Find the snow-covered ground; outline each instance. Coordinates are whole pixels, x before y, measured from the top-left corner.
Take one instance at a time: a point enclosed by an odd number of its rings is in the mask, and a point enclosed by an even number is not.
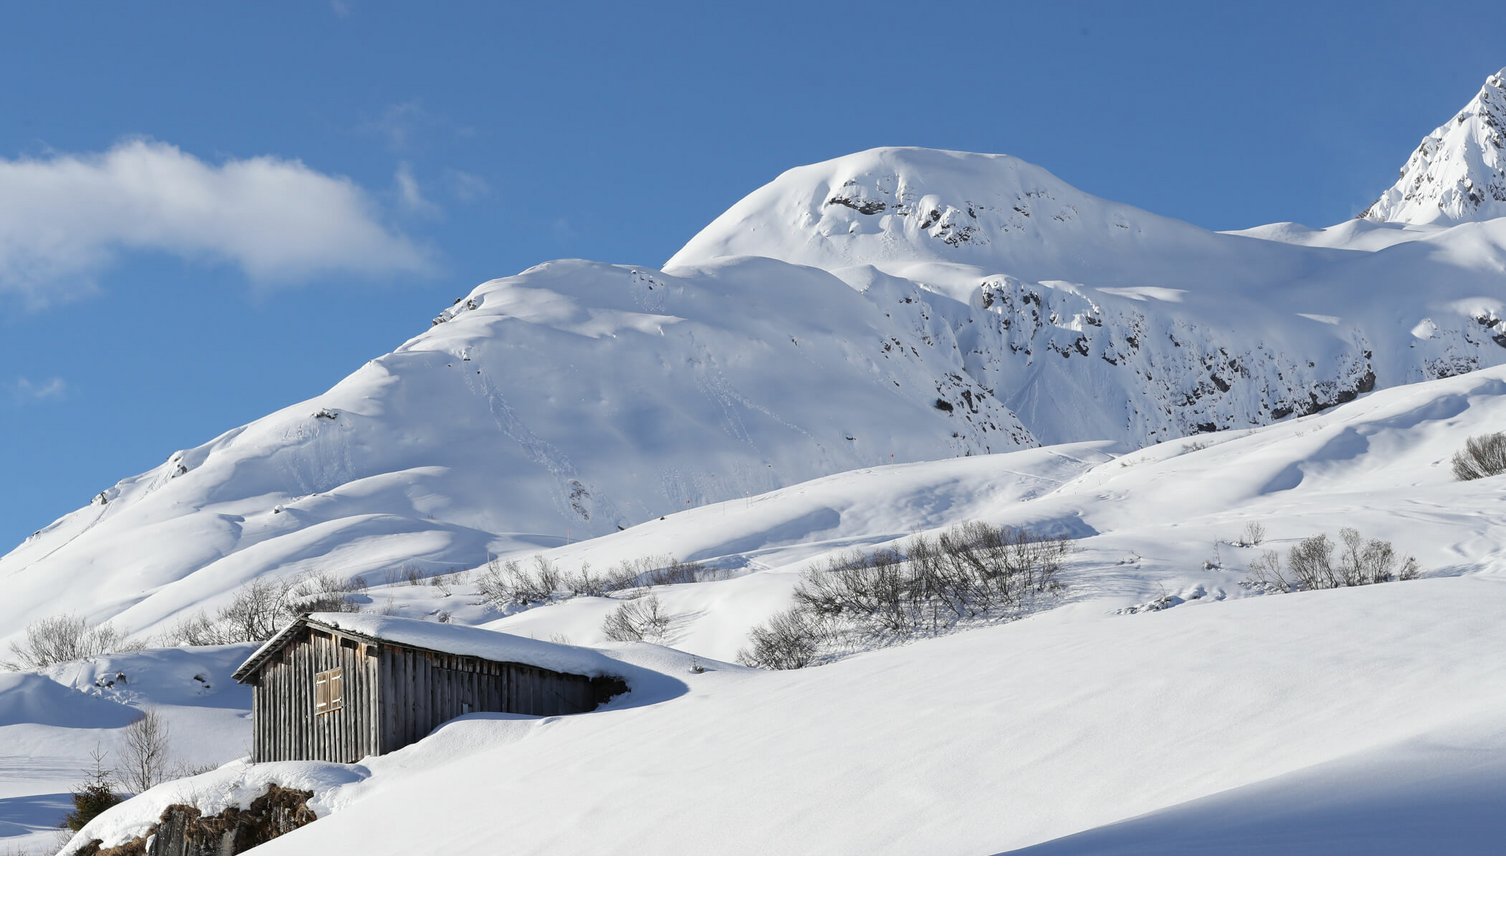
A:
[[[1506,852],[1498,810],[1479,801],[1506,789],[1505,657],[1497,651],[1506,635],[1499,586],[1453,579],[1421,589],[1394,586],[1231,601],[1132,617],[1106,615],[1114,600],[1077,605],[1006,626],[952,636],[795,673],[683,675],[693,693],[671,703],[534,724],[524,738],[454,760],[438,755],[406,775],[374,776],[336,813],[254,853],[586,853],[973,854],[1014,850],[1200,800],[1208,821],[1219,822],[1221,792],[1300,778],[1311,819],[1343,825],[1368,805],[1397,815],[1361,829],[1308,830],[1303,852]],[[1159,851],[1263,852],[1271,842],[1243,843],[1240,827],[1211,836],[1183,810],[1171,810],[1164,830],[1144,826],[1137,837]],[[1313,767],[1388,774],[1357,796],[1348,780]],[[1255,819],[1270,810],[1270,794],[1260,792],[1242,814]],[[1097,852],[1119,852],[1111,834],[1084,844]],[[1367,850],[1367,835],[1386,837]],[[1292,853],[1295,839],[1273,848]]]
[[[71,810],[70,793],[96,765],[92,753],[100,750],[104,767],[115,767],[121,763],[125,728],[142,717],[142,708],[154,708],[164,720],[172,766],[196,769],[250,754],[250,689],[233,682],[229,674],[254,648],[251,644],[222,647],[157,649],[113,655],[26,672],[0,672],[0,854],[51,852],[59,847],[58,825]]]
[[[231,767],[157,790],[197,798],[238,797],[272,779],[314,790],[322,819],[258,852],[503,853],[692,852],[995,853],[1035,847],[1051,852],[1503,852],[1492,797],[1506,787],[1506,725],[1502,550],[1506,535],[1499,479],[1454,482],[1448,461],[1465,439],[1506,420],[1506,367],[1377,393],[1325,413],[1261,429],[1181,440],[1115,456],[1102,445],[1075,445],[844,473],[742,501],[703,507],[553,552],[563,566],[665,552],[728,564],[731,578],[658,589],[666,608],[681,620],[671,649],[604,645],[665,680],[595,714],[545,719],[482,715],[454,722],[413,748],[351,766]],[[1075,534],[1068,604],[1020,621],[866,654],[799,672],[758,672],[720,664],[745,643],[747,628],[790,603],[790,588],[808,563],[841,548],[882,546],[898,537],[974,518]],[[1255,554],[1350,525],[1420,559],[1422,580],[1270,596],[1244,583]],[[601,645],[601,619],[619,600],[581,597],[508,616],[469,606],[492,629]],[[101,832],[118,838],[153,818],[164,803],[149,796],[100,821]],[[1261,547],[1233,546],[1251,520],[1266,526]],[[1121,614],[1170,595],[1169,609]]]

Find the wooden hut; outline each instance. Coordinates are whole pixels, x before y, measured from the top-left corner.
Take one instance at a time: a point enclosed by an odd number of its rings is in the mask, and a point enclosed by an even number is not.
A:
[[[235,671],[235,680],[253,685],[254,761],[309,760],[353,762],[369,755],[387,753],[419,740],[444,721],[471,712],[507,712],[541,716],[586,712],[627,689],[623,680],[611,673],[612,660],[593,651],[523,638],[472,627],[365,614],[310,613],[281,630]]]

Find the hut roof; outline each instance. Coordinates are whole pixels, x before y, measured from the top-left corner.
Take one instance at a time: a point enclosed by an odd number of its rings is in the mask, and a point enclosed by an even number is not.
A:
[[[236,670],[233,677],[238,681],[245,681],[269,659],[273,653],[308,627],[315,626],[346,635],[383,643],[493,661],[528,665],[559,672],[590,676],[616,673],[623,666],[596,651],[511,635],[466,625],[450,624],[364,613],[331,613],[317,612],[303,615],[273,636]]]

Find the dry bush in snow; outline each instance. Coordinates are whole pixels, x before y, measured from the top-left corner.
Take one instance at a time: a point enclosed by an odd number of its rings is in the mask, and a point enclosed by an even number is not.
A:
[[[1021,616],[1041,598],[1059,595],[1064,587],[1060,578],[1071,544],[1068,540],[1042,537],[1023,530],[970,521],[950,528],[933,538],[918,534],[898,547],[868,554],[857,550],[806,570],[794,591],[795,607],[750,633],[752,644],[739,659],[770,668],[790,668],[811,664],[834,645],[845,642],[849,647],[870,647],[938,634],[965,624],[1004,621]]]
[[[656,597],[648,596],[624,602],[605,617],[602,626],[602,633],[609,641],[646,641],[660,643],[666,642],[671,635],[675,618],[663,610],[660,602]]]
[[[1416,579],[1422,574],[1416,559],[1409,556],[1399,562],[1390,542],[1376,539],[1366,540],[1354,528],[1344,528],[1340,530],[1341,549],[1325,534],[1313,535],[1300,541],[1288,552],[1284,566],[1279,553],[1267,550],[1249,565],[1250,583],[1285,592],[1327,589]]]
[[[1265,526],[1257,520],[1252,520],[1246,524],[1239,543],[1240,546],[1251,547],[1259,546],[1264,541],[1266,533]]]
[[[326,572],[316,570],[284,584],[287,608],[291,618],[308,612],[357,612],[361,607],[351,598],[354,594],[364,591],[367,586],[364,578],[342,578]]]
[[[746,666],[780,670],[803,668],[812,664],[817,660],[827,636],[822,618],[798,607],[776,614],[765,626],[755,626],[750,633],[750,645],[737,653],[737,662]]]
[[[125,729],[121,754],[121,763],[116,772],[121,784],[132,793],[139,794],[171,777],[172,767],[170,756],[168,724],[156,710],[146,709],[142,718]]]
[[[510,560],[492,559],[477,577],[475,588],[486,600],[505,611],[580,596],[617,597],[627,593],[636,598],[655,586],[693,583],[717,579],[722,574],[700,563],[683,561],[667,555],[620,561],[600,574],[586,562],[577,570],[565,570],[539,554],[527,560]]]
[[[166,646],[196,646],[265,641],[302,614],[313,612],[356,612],[361,608],[353,598],[367,587],[365,579],[358,576],[343,578],[321,570],[313,570],[287,579],[257,578],[236,591],[230,602],[213,617],[202,611],[179,618],[158,639]]]
[[[485,567],[476,582],[477,589],[487,600],[500,607],[532,605],[551,601],[563,586],[563,577],[559,568],[542,556],[535,556],[531,565],[514,560],[502,561],[495,558]]]
[[[1470,480],[1502,474],[1506,469],[1506,432],[1474,436],[1468,438],[1464,449],[1456,453],[1452,459],[1452,470],[1456,480]]]
[[[113,652],[141,649],[144,645],[139,642],[127,642],[120,631],[108,623],[91,626],[80,616],[64,614],[39,620],[28,626],[22,640],[11,643],[9,650],[14,658],[4,664],[3,668],[14,670],[26,668],[39,668],[60,663],[89,658]]]

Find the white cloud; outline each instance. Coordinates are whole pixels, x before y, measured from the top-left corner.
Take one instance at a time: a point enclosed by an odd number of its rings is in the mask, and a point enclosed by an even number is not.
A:
[[[295,160],[259,157],[210,164],[167,143],[132,139],[102,154],[0,159],[0,293],[19,293],[40,306],[51,295],[74,293],[119,254],[140,251],[165,252],[189,259],[234,264],[256,281],[287,283],[334,272],[382,273],[424,269],[426,254],[408,238],[383,226],[367,193],[347,178],[320,173]]]
[[[440,209],[426,198],[408,163],[404,162],[397,167],[395,178],[399,200],[404,209],[412,213],[428,216],[436,216]]]
[[[455,122],[447,116],[431,111],[422,101],[412,99],[387,105],[375,118],[367,120],[359,126],[361,131],[381,136],[393,154],[412,157],[437,146],[443,148],[456,141],[473,138],[476,134],[475,126]]]
[[[491,190],[489,182],[481,176],[474,173],[456,169],[448,169],[445,174],[451,194],[459,201],[463,203],[469,203],[474,202],[486,196]]]
[[[366,129],[383,135],[386,139],[390,149],[396,152],[403,152],[410,149],[415,134],[424,134],[434,129],[435,123],[422,104],[417,101],[411,100],[390,105],[373,121],[366,124]]]
[[[34,382],[25,377],[19,377],[10,385],[11,393],[17,401],[22,403],[49,400],[60,400],[66,395],[67,385],[62,377],[54,376],[39,382]]]

